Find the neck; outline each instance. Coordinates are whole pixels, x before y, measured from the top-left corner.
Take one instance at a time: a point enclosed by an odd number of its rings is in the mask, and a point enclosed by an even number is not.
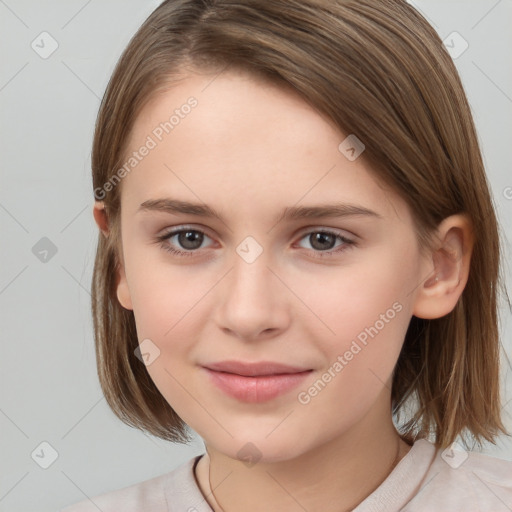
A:
[[[406,455],[410,448],[399,436],[392,422],[389,410],[387,421],[383,422],[381,411],[372,410],[347,432],[292,459],[269,463],[262,461],[251,467],[229,457],[209,446],[205,455],[200,460],[196,469],[198,484],[214,512],[231,512],[241,510],[249,512],[261,512],[271,510],[299,511],[308,510],[322,510],[326,512],[350,511],[374,491],[387,477],[399,461]]]

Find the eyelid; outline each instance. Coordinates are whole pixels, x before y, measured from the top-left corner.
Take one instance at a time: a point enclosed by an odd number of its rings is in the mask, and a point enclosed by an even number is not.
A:
[[[338,236],[356,241],[359,237],[350,231],[345,230],[340,228],[329,227],[320,225],[312,225],[302,228],[296,236],[300,236],[301,237],[312,232],[325,232],[334,234]]]
[[[210,238],[215,238],[211,233],[209,229],[204,226],[200,225],[186,224],[178,225],[166,228],[163,229],[157,236],[161,237],[173,234],[174,235],[182,231],[190,230],[193,231],[197,231],[202,233],[206,235]]]

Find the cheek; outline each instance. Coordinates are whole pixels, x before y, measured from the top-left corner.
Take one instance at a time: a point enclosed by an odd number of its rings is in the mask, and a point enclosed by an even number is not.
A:
[[[190,403],[190,393],[197,397],[198,390],[193,389],[194,381],[190,376],[193,364],[191,350],[198,340],[202,322],[206,314],[204,308],[208,306],[208,292],[216,282],[213,275],[210,283],[206,274],[195,271],[190,267],[167,264],[160,256],[151,262],[143,259],[143,255],[133,251],[126,263],[127,273],[139,343],[147,339],[152,340],[150,345],[159,356],[147,367],[147,371],[155,384],[166,400],[178,409],[186,411]]]
[[[160,254],[158,249],[150,248],[154,255],[151,260],[138,258],[136,251],[127,267],[130,292],[139,335],[150,338],[154,337],[162,340],[172,338],[176,331],[194,328],[198,321],[198,306],[208,293],[215,283],[214,277],[207,273],[195,270],[190,266],[172,264],[166,261],[166,254]]]
[[[197,413],[197,404],[191,397],[201,396],[202,390],[197,388],[197,381],[192,374],[196,370],[191,359],[191,351],[198,338],[198,317],[201,307],[201,298],[205,293],[199,283],[181,287],[183,280],[170,279],[153,272],[145,275],[144,279],[135,283],[136,297],[133,304],[137,333],[139,341],[150,339],[158,352],[158,357],[146,368],[150,377],[164,398],[186,423],[191,422]],[[176,283],[169,287],[168,283]]]
[[[379,391],[390,377],[399,355],[410,318],[411,303],[410,286],[415,270],[393,257],[394,252],[380,254],[378,259],[367,264],[346,269],[339,273],[339,278],[326,280],[321,293],[309,293],[311,310],[318,314],[322,322],[312,317],[310,324],[310,338],[317,341],[318,347],[323,353],[326,366],[323,371],[331,371],[325,378],[333,381],[329,386],[355,406]]]
[[[408,306],[411,299],[410,290],[411,276],[415,273],[413,269],[393,258],[394,252],[382,250],[378,253],[378,257],[361,261],[347,267],[333,270],[323,278],[317,275],[314,282],[306,275],[297,275],[294,279],[296,293],[310,309],[314,315],[307,315],[312,319],[308,322],[317,339],[321,336],[326,342],[329,350],[343,348],[347,342],[358,337],[364,342],[366,329],[375,325],[381,338],[392,339],[408,325],[407,314]]]
[[[298,391],[303,393],[297,399],[304,414],[315,417],[315,423],[329,425],[324,435],[335,435],[342,429],[348,428],[362,418],[382,393],[387,394],[391,387],[391,377],[402,346],[403,339],[410,319],[407,309],[399,298],[401,290],[388,288],[386,281],[378,282],[373,281],[372,286],[366,289],[354,289],[359,295],[351,295],[347,297],[335,297],[339,304],[338,313],[333,313],[329,324],[335,335],[328,333],[321,336],[312,334],[324,356],[325,366],[318,371],[315,376]],[[317,305],[327,311],[329,302]],[[336,418],[332,417],[336,410]]]

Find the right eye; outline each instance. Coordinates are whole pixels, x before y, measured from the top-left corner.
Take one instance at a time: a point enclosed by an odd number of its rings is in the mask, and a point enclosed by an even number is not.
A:
[[[175,229],[165,234],[158,236],[157,238],[161,243],[161,247],[165,250],[173,254],[181,256],[193,256],[200,248],[205,238],[211,238],[202,231],[194,228],[181,227],[180,229]],[[173,238],[175,239],[175,243],[169,243]]]

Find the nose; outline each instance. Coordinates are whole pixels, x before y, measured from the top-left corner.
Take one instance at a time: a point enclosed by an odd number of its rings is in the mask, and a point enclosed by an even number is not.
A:
[[[279,271],[272,262],[264,249],[261,254],[251,262],[252,258],[245,258],[244,252],[236,253],[232,259],[232,266],[230,271],[216,288],[218,296],[215,318],[217,325],[226,333],[244,340],[250,341],[275,336],[287,328],[290,321],[290,293],[283,284],[282,278],[277,277]]]

